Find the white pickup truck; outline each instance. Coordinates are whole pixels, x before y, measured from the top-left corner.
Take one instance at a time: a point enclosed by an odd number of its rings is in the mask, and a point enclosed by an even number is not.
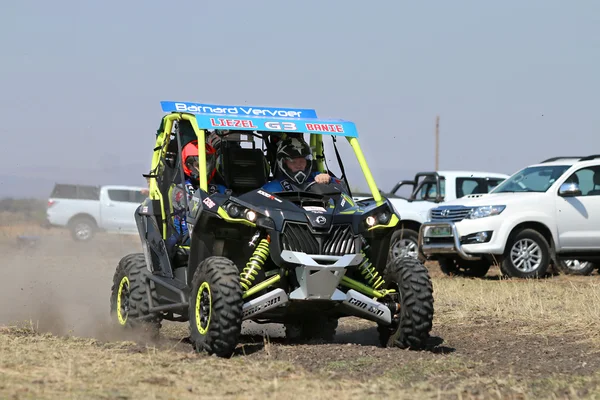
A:
[[[441,204],[475,193],[487,193],[510,175],[492,172],[470,171],[446,170],[434,172],[421,172],[416,174],[413,180],[404,180],[397,183],[388,194],[383,192],[390,200],[400,217],[398,228],[391,238],[390,247],[390,256],[395,258],[404,255],[419,257],[418,248],[418,237],[421,224],[427,221],[429,210]],[[397,194],[404,185],[411,187],[411,194],[407,197],[403,197]],[[367,198],[361,193],[356,193],[355,202]]]
[[[510,277],[531,278],[540,278],[548,272],[550,264],[554,264],[559,271],[570,274],[590,274],[596,266],[594,262],[600,258],[600,154],[587,157],[555,157],[527,167],[517,172],[488,194],[458,199],[431,210],[429,221],[422,225],[419,237],[419,248],[425,257],[438,260],[443,271],[449,274],[465,274],[475,276],[484,276],[494,261],[500,265],[502,273]]]
[[[147,188],[134,186],[121,186],[117,185],[95,186],[67,184],[56,184],[48,200],[47,212],[45,227],[61,227],[69,229],[74,240],[79,241],[90,241],[96,232],[103,231],[111,233],[136,234],[137,229],[134,217],[135,210],[147,196]]]

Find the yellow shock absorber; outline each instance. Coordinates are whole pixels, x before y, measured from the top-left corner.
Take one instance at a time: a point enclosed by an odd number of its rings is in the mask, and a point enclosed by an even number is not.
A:
[[[372,287],[372,288],[377,290],[381,286],[385,283],[385,282],[373,266],[363,251],[361,252],[364,257],[363,262],[359,265],[359,269],[362,275],[366,280]]]
[[[269,238],[265,238],[260,241],[246,265],[242,272],[240,276],[241,285],[244,290],[245,291],[249,290],[252,285],[256,275],[258,275],[258,271],[261,269],[269,255]]]

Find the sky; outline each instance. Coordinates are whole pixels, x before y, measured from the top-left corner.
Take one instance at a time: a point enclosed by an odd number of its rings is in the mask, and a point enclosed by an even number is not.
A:
[[[145,0],[88,2],[24,0],[3,3],[0,9],[0,107],[2,144],[0,148],[0,197],[47,197],[55,182],[74,183],[144,185],[143,175],[149,168],[156,131],[163,115],[160,100],[316,109],[320,117],[352,120],[358,127],[361,146],[379,187],[388,190],[398,181],[435,168],[435,117],[440,116],[440,168],[512,173],[525,166],[555,156],[600,154],[600,2],[594,0],[414,1],[394,0],[366,1],[316,0],[290,1],[265,0],[217,2],[181,1],[174,3]],[[339,144],[352,187],[366,187],[357,162],[347,142]]]

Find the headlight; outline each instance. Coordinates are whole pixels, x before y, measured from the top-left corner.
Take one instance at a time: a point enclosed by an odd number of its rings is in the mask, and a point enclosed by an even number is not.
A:
[[[366,217],[365,220],[366,225],[370,228],[376,225],[381,224],[379,225],[384,225],[390,222],[392,216],[392,212],[390,210],[386,209],[383,211],[381,211],[377,213],[372,214]]]
[[[482,206],[473,208],[470,213],[468,219],[474,219],[498,215],[504,210],[506,206],[502,205],[496,205],[494,206]]]
[[[227,213],[231,218],[240,219],[244,219],[257,225],[267,229],[274,229],[274,223],[272,219],[258,212],[239,204],[233,202],[229,202],[224,208]]]

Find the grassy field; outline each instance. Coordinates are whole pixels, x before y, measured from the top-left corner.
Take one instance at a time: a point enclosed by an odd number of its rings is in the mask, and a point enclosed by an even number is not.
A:
[[[77,398],[94,399],[291,398],[308,399],[320,398],[477,399],[600,398],[600,297],[600,276],[576,277],[558,276],[538,281],[499,279],[496,268],[484,279],[449,278],[442,275],[435,264],[428,265],[434,282],[435,306],[434,336],[444,339],[442,344],[423,352],[378,347],[375,324],[352,318],[342,320],[334,342],[293,345],[286,343],[280,327],[246,324],[236,356],[227,360],[194,353],[187,341],[186,323],[165,323],[158,341],[115,332],[108,324],[108,302],[112,274],[119,258],[128,251],[140,251],[134,237],[99,236],[95,243],[75,244],[67,235],[43,232],[39,246],[33,249],[16,249],[10,244],[13,236],[26,231],[24,227],[5,231],[0,248],[6,256],[2,265],[4,276],[11,276],[1,282],[0,337],[0,398],[63,399]]]

